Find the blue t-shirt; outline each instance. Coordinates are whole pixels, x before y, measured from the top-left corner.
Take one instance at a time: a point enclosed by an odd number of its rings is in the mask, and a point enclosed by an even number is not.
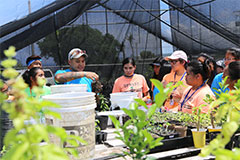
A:
[[[91,86],[92,80],[86,77],[81,77],[83,78],[80,78],[70,81],[63,83],[57,83],[55,79],[55,83],[57,84],[87,84],[87,90],[88,92],[92,92],[92,88]],[[72,70],[68,69],[64,70],[58,70],[55,74],[55,76],[60,73],[72,72]]]
[[[159,94],[159,91],[157,87],[154,87],[153,92],[153,96],[154,98],[153,99],[155,100],[155,97],[158,92]]]
[[[222,93],[223,91],[224,93],[229,91],[229,88],[226,88],[224,91],[224,89],[220,87],[219,83],[221,83],[223,81],[222,76],[223,78],[223,73],[219,73],[219,74],[215,76],[213,81],[211,85],[211,89],[216,96],[217,98],[218,96],[216,95],[221,93],[217,90],[220,89]]]

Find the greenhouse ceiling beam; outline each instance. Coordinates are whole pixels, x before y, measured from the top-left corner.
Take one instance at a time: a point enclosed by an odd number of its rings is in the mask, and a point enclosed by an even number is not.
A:
[[[146,12],[146,10],[150,12],[155,12],[164,11],[168,11],[168,9],[148,9],[144,10],[140,9],[133,10],[129,9],[130,10],[107,10],[108,13],[109,12]],[[104,10],[90,10],[85,12],[89,13],[100,13],[107,12]]]
[[[80,0],[82,1],[77,1],[69,6],[58,12],[56,12],[52,15],[47,18],[43,21],[20,33],[2,42],[0,46],[0,58],[6,57],[2,54],[4,50],[8,48],[9,46],[13,45],[15,46],[17,50],[21,49],[37,41],[60,28],[65,25],[71,21],[75,18],[82,14],[88,9],[99,1],[100,0],[90,0],[92,1],[84,0]]]
[[[56,1],[40,9],[35,12],[32,13],[21,19],[7,23],[7,24],[0,26],[0,38],[13,32],[34,22],[45,16],[46,16],[68,5],[76,1],[77,0],[56,0]]]
[[[212,31],[218,35],[238,46],[240,46],[240,37],[237,35],[231,32],[212,20],[207,17],[195,9],[190,5],[184,2],[184,4],[187,6],[183,8],[183,7],[177,4],[180,1],[162,0],[163,2],[176,9],[182,13],[195,21],[205,27],[211,31]]]
[[[112,10],[113,12],[114,13],[125,19],[129,21],[129,23],[132,23],[142,28],[148,32],[162,39],[168,43],[180,49],[184,50],[186,49],[181,46],[177,44],[175,44],[171,41],[162,36],[161,33],[156,34],[156,31],[150,30],[149,29],[149,28],[140,23],[139,23],[136,21],[134,21],[134,18],[130,19],[127,17],[119,13],[122,13],[120,12],[114,12],[114,10],[107,6],[103,4],[102,4],[99,2],[100,5],[105,8],[109,10]],[[136,4],[144,10],[149,14],[166,25],[176,31],[188,38],[197,43],[208,48],[218,51],[222,51],[221,50],[212,46],[210,46],[206,44],[204,44],[197,40],[191,37],[183,32],[172,26],[167,23],[161,19],[160,18],[160,17],[154,15],[150,12],[146,11],[142,6],[135,2],[135,4]]]

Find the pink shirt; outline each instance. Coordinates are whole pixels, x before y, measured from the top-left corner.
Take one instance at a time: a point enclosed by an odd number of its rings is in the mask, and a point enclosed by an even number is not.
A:
[[[182,112],[192,113],[192,111],[194,107],[198,107],[203,104],[206,104],[206,106],[202,107],[202,113],[207,113],[209,109],[209,107],[207,103],[204,100],[207,94],[208,94],[212,97],[215,98],[215,96],[212,91],[210,87],[206,84],[199,88],[192,96],[192,93],[196,90],[191,90],[192,86],[188,87],[183,94],[183,95],[181,99],[179,105],[179,110],[181,107],[181,103],[183,102],[184,98],[185,98],[185,101],[185,102],[182,107]],[[185,97],[186,96],[188,92],[189,92],[188,96],[186,98]],[[189,91],[190,90],[190,92]]]
[[[149,91],[149,88],[145,79],[144,76],[143,76],[139,74],[134,74],[133,77],[129,78],[129,77],[122,76],[116,79],[114,85],[112,92],[112,93],[121,92],[136,92],[138,93],[138,97],[141,98],[143,97],[143,93],[145,93]]]

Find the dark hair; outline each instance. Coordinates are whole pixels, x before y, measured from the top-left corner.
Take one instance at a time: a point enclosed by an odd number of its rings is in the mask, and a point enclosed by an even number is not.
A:
[[[203,58],[214,60],[214,58],[206,53],[203,52],[199,54],[198,58],[201,57],[205,57]]]
[[[235,61],[231,62],[228,66],[229,78],[232,80],[236,80],[240,79],[240,61]]]
[[[36,55],[33,55],[29,57],[26,59],[26,65],[28,65],[28,63],[32,60],[37,60],[41,59],[41,57]]]
[[[228,53],[229,53],[233,56],[234,56],[236,60],[240,60],[240,48],[233,48],[235,47],[229,49],[225,52]]]
[[[163,64],[167,62],[164,58],[160,57],[158,57],[152,62],[154,63],[150,64],[153,68],[154,65],[157,65],[161,67],[163,66]]]
[[[204,62],[204,63],[199,62],[201,61],[195,61],[197,60],[192,61],[187,64],[187,67],[190,67],[190,71],[194,73],[195,74],[201,74],[202,77],[204,82],[206,80],[210,77],[211,72],[208,60],[207,58]]]
[[[122,67],[124,67],[124,65],[130,63],[134,66],[135,66],[135,62],[133,58],[129,57],[127,58],[125,58],[122,62]]]
[[[151,65],[152,66],[154,66],[154,64],[159,64],[161,68],[160,67],[159,73],[160,74],[156,75],[155,71],[154,74],[152,78],[156,79],[160,81],[162,81],[163,77],[167,74],[170,73],[171,69],[171,67],[169,64],[167,67],[166,63],[167,65],[167,61],[163,58],[161,57],[157,57],[153,62]]]
[[[26,70],[23,75],[24,76],[22,76],[26,84],[28,84],[30,88],[32,86],[31,82],[31,78],[32,76],[35,81],[37,79],[35,78],[37,74],[38,69],[39,70],[44,70],[42,68],[38,67],[34,67],[29,70]]]
[[[200,57],[204,57],[206,62],[210,67],[211,62],[213,65],[213,70],[211,70],[209,79],[207,83],[208,83],[210,87],[211,85],[213,80],[217,73],[216,69],[217,71],[217,66],[216,62],[213,57],[207,54],[208,53],[203,53],[203,52],[199,54],[198,59]]]

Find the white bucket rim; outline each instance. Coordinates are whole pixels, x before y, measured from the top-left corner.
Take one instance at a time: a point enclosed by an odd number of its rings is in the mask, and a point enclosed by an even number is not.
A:
[[[136,96],[139,94],[136,92],[116,92],[114,93],[110,93],[110,96],[116,96],[127,95],[131,95]]]
[[[50,88],[54,88],[67,87],[87,87],[87,84],[66,84],[68,85],[64,84],[60,84],[62,85],[51,85]]]
[[[50,110],[55,111],[61,113],[72,112],[76,112],[88,110],[95,109],[96,107],[96,102],[95,104],[91,104],[77,107],[72,107],[66,108],[68,107],[64,108],[49,108]]]
[[[79,99],[90,97],[88,96],[92,97],[90,96],[95,96],[95,93],[93,92],[69,92],[65,93],[59,93],[47,95],[42,97],[44,100],[54,100],[52,99],[57,100],[64,100],[73,99],[77,99],[81,98]],[[71,94],[75,94],[77,96],[69,97],[63,97],[70,94],[71,96]],[[87,95],[78,95],[79,93],[82,94],[89,94]],[[56,96],[60,96],[61,97],[56,97]]]

